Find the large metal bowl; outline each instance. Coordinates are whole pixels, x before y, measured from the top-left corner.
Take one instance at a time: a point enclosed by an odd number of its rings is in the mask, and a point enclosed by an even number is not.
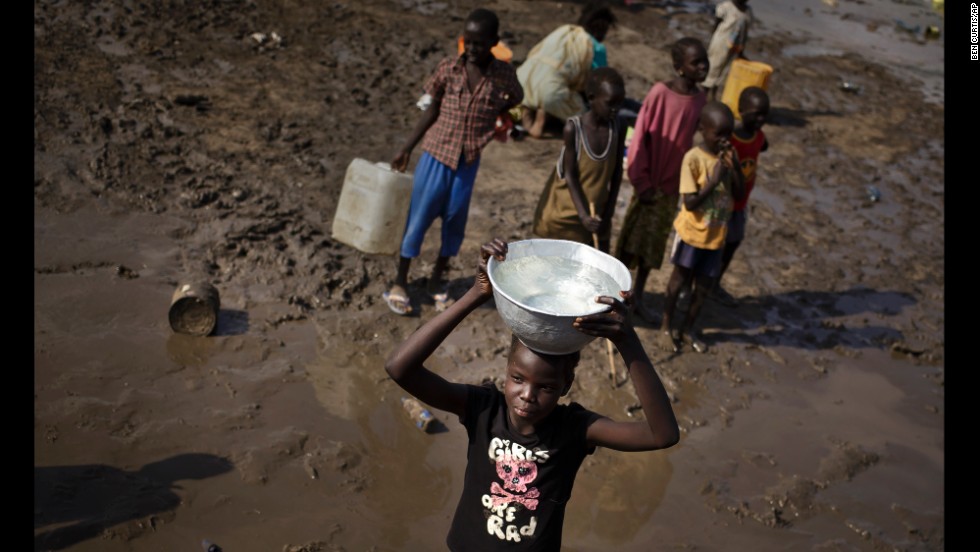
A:
[[[526,295],[528,283],[547,277],[552,292],[559,293],[563,285],[576,280],[576,275],[566,273],[561,275],[544,273],[528,274],[517,272],[509,274],[500,268],[506,264],[525,257],[561,258],[579,262],[602,272],[614,282],[618,289],[607,289],[597,294],[606,295],[619,299],[618,290],[631,290],[631,275],[626,266],[616,258],[587,245],[572,241],[545,239],[532,239],[509,243],[506,260],[501,262],[492,257],[488,261],[487,268],[488,276],[493,288],[496,307],[502,319],[511,330],[524,344],[533,350],[549,354],[566,354],[580,350],[595,338],[579,331],[571,325],[577,317],[604,311],[610,307],[600,303],[594,303],[595,295],[570,302],[571,310],[550,305],[544,308],[529,304]]]

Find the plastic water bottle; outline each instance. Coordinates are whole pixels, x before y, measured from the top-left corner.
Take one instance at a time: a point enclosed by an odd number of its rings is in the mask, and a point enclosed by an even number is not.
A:
[[[839,85],[840,89],[846,92],[855,94],[859,94],[861,91],[861,87],[853,82],[847,81],[841,81]]]
[[[869,185],[866,189],[867,194],[868,198],[871,202],[877,202],[881,199],[881,194],[879,190],[874,186]]]
[[[415,425],[424,432],[428,432],[430,426],[434,420],[434,416],[417,400],[413,398],[402,397],[401,400],[403,407]]]

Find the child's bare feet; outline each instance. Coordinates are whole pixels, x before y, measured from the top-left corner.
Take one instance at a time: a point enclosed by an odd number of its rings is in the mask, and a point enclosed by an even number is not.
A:
[[[675,353],[680,352],[682,343],[681,337],[677,330],[662,330],[658,338],[659,346],[665,351]]]

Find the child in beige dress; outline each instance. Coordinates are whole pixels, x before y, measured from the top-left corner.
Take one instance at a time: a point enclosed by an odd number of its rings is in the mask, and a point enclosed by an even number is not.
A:
[[[597,246],[604,252],[609,252],[612,219],[621,182],[625,132],[617,122],[617,114],[625,99],[625,87],[622,77],[613,69],[606,67],[591,71],[586,87],[590,107],[584,114],[567,119],[563,132],[564,142],[556,167],[545,186],[536,208],[532,232],[540,238],[564,239]]]

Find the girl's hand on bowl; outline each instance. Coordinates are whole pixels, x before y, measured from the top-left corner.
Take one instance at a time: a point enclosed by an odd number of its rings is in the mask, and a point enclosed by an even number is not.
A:
[[[598,296],[595,302],[609,305],[611,309],[601,312],[576,318],[573,323],[573,327],[584,333],[598,337],[604,337],[616,343],[632,334],[633,330],[628,317],[629,308],[632,303],[632,293],[628,291],[620,291],[621,301],[609,296]]]
[[[499,238],[493,238],[491,241],[481,246],[481,256],[474,285],[480,292],[483,296],[492,296],[493,292],[493,288],[488,275],[487,262],[491,256],[501,263],[505,260],[508,249],[507,243]]]

